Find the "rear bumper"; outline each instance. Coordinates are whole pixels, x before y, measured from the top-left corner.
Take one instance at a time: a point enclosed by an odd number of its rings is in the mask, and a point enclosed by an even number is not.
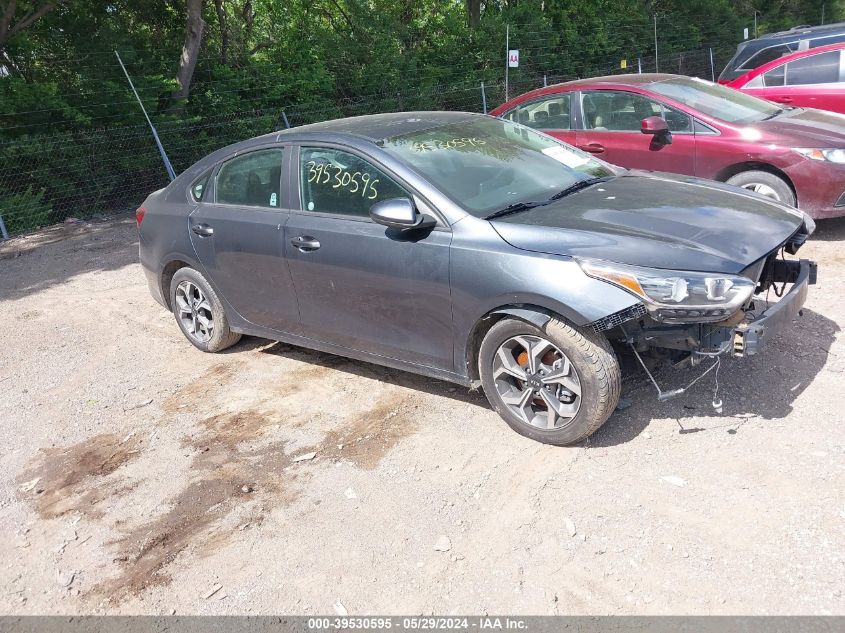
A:
[[[150,269],[142,263],[141,267],[144,272],[150,292],[154,299],[165,308],[167,307],[164,297],[162,296],[162,292],[160,284],[161,275]]]
[[[809,285],[814,284],[816,280],[816,263],[809,260],[802,259],[799,263],[797,274],[790,291],[753,321],[749,323],[744,323],[735,328],[733,336],[733,353],[737,356],[750,356],[758,353],[764,344],[765,340],[777,334],[786,328],[799,313],[806,300]]]

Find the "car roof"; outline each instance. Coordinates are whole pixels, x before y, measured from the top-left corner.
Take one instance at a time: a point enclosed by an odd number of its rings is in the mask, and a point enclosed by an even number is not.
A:
[[[300,137],[314,140],[323,137],[349,136],[374,142],[388,138],[408,134],[446,125],[464,123],[484,115],[465,112],[427,111],[404,112],[368,115],[330,120],[289,129],[278,133],[278,140],[293,140]]]
[[[787,30],[766,34],[750,41],[767,41],[775,39],[794,39],[796,38],[803,39],[807,36],[816,35],[833,31],[845,31],[845,22],[814,26],[804,25],[793,27]]]
[[[601,88],[605,89],[622,88],[633,86],[643,86],[657,82],[683,76],[664,73],[631,73],[627,74],[614,75],[580,79],[551,85],[533,90],[513,98],[503,105],[496,108],[493,112],[500,112],[505,107],[509,108],[520,103],[539,97],[586,88]]]

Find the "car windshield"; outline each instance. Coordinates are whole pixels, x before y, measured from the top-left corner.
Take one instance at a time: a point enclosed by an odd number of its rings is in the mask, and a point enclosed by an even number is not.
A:
[[[686,78],[679,77],[649,84],[648,89],[657,94],[670,98],[702,113],[729,123],[747,123],[764,120],[779,113],[782,109],[769,102],[736,90],[698,78]]]
[[[551,137],[519,124],[491,117],[480,117],[455,124],[445,125],[385,139],[383,148],[412,166],[441,191],[476,217],[483,217],[520,203],[547,201],[553,196],[581,181],[616,175],[625,170],[613,167]]]

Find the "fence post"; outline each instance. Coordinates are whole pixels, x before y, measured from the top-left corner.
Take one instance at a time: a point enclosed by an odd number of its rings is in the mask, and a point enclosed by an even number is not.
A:
[[[116,49],[115,54],[133,92],[151,129],[155,141],[169,177],[171,181],[175,180],[175,173],[160,140],[156,130],[149,117],[125,67]]]
[[[290,125],[285,111],[283,109],[281,112],[279,121],[277,121],[276,128],[274,129],[278,130],[279,128],[278,124],[279,122],[283,122],[285,126],[286,129],[290,129]]]
[[[714,65],[713,50],[711,46],[709,49],[710,66],[711,70],[711,80],[715,82],[715,72]]]
[[[655,58],[655,73],[659,73],[658,51],[657,28],[657,14],[653,14],[654,22],[654,34],[655,54],[654,52]]]
[[[509,23],[506,27],[506,31],[505,64],[505,101],[507,102],[509,99],[509,85],[508,81],[509,69]]]
[[[0,215],[0,235],[2,235],[2,239],[4,240],[8,240],[9,239],[9,235],[3,219],[3,215]]]
[[[487,102],[484,82],[482,80],[480,86],[481,90],[481,94],[483,106],[483,112],[486,116],[487,112]]]
[[[637,60],[638,64],[638,74],[642,74],[642,62],[640,57],[639,56]]]
[[[547,87],[547,76],[545,73],[543,76],[543,86],[546,87]]]

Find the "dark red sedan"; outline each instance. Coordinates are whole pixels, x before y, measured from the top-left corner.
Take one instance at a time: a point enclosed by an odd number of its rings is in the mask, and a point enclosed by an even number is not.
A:
[[[727,83],[728,86],[777,103],[795,106],[816,108],[845,114],[845,42],[831,45],[794,52],[762,65]]]
[[[845,217],[845,116],[819,110],[781,106],[702,79],[666,74],[631,74],[574,81],[543,88],[518,96],[490,113],[540,130],[622,167],[679,173],[723,181],[799,207],[814,218]]]

